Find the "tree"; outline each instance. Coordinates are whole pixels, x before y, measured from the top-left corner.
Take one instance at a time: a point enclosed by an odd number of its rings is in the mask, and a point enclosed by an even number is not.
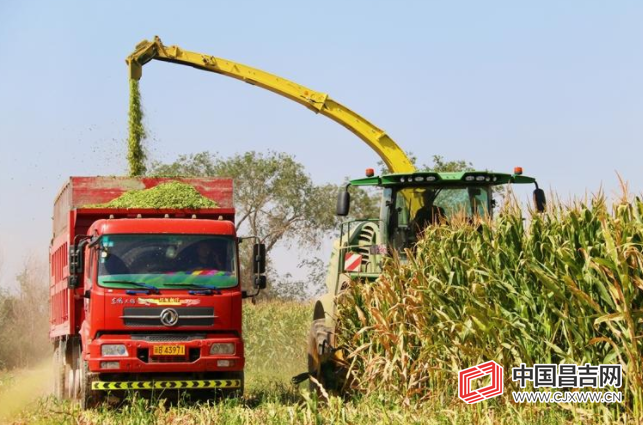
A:
[[[335,215],[337,193],[345,185],[326,184],[316,185],[305,171],[304,167],[288,154],[274,152],[260,153],[252,151],[225,158],[206,152],[179,156],[177,160],[168,164],[156,162],[151,165],[149,174],[158,176],[231,177],[234,181],[234,202],[237,213],[236,229],[259,237],[269,253],[278,243],[309,248],[318,248],[324,240],[337,232],[341,219]],[[282,298],[301,298],[307,294],[312,295],[324,286],[327,264],[318,258],[305,257],[297,266],[308,270],[307,281],[297,281],[288,275],[276,277],[276,270],[268,270],[273,277],[272,281],[280,280],[265,294]],[[352,197],[351,218],[379,217],[379,193],[375,194],[360,188],[352,188],[351,193]],[[250,258],[249,252],[250,244],[242,244],[242,280],[248,282],[250,277],[249,268],[243,261]]]
[[[245,227],[249,233],[259,237],[269,251],[279,242],[318,247],[325,236],[335,228],[337,220],[334,213],[336,187],[332,185],[315,185],[300,163],[286,153],[269,152],[265,154],[253,151],[226,158],[221,158],[208,152],[180,156],[174,163],[168,164],[154,163],[150,174],[168,176],[223,176],[233,178],[235,187],[234,201],[238,216],[236,225],[238,229]]]
[[[282,300],[297,301],[303,301],[321,295],[325,292],[325,284],[328,265],[326,261],[318,257],[311,257],[300,261],[297,268],[302,268],[307,271],[306,278],[297,280],[289,273],[282,275],[278,275],[273,270],[269,270],[269,279],[272,283],[266,290],[262,292],[260,297],[264,299],[270,299],[277,298]]]
[[[252,151],[227,158],[221,158],[208,152],[180,156],[175,162],[169,164],[153,163],[150,174],[168,176],[222,176],[234,178],[234,201],[237,212],[237,229],[259,237],[269,253],[278,243],[295,244],[301,247],[316,248],[336,229],[339,221],[335,214],[335,205],[338,186],[330,184],[316,185],[305,171],[303,165],[287,154],[274,152],[260,153]],[[306,282],[294,280],[290,275],[279,276],[269,265],[269,273],[273,282],[265,295],[269,297],[300,299],[307,294],[312,295],[323,286],[323,279],[310,280],[317,270],[326,268],[318,262],[310,263],[308,258],[298,265],[308,270],[308,278]],[[242,281],[249,282],[251,278],[249,263],[251,244],[242,244]]]
[[[453,160],[449,161],[445,160],[443,156],[437,155],[432,156],[433,164],[424,164],[418,168],[417,165],[417,157],[409,151],[408,156],[412,164],[416,166],[418,171],[435,172],[449,172],[472,171],[474,170],[472,163],[464,160]],[[378,164],[382,174],[385,174],[390,172],[381,159]]]
[[[0,368],[22,367],[33,364],[49,354],[51,346],[47,333],[49,324],[49,310],[48,306],[49,292],[47,270],[46,264],[32,257],[26,260],[21,271],[16,277],[18,293],[14,293],[0,289]]]
[[[475,170],[472,163],[464,160],[446,161],[442,156],[438,155],[433,155],[432,159],[434,164],[430,165],[424,164],[420,169],[420,171],[441,172],[452,172],[471,171]]]

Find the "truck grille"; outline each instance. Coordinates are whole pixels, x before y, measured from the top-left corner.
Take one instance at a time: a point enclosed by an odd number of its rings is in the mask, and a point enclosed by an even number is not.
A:
[[[127,307],[123,309],[123,316],[121,316],[126,326],[139,327],[167,327],[161,321],[161,313],[167,308],[163,307]],[[214,308],[210,307],[178,307],[173,309],[178,315],[178,319],[176,323],[173,327],[188,326],[212,326],[214,323]]]
[[[206,338],[206,334],[135,334],[130,338],[135,341],[156,342],[183,342],[197,340]]]

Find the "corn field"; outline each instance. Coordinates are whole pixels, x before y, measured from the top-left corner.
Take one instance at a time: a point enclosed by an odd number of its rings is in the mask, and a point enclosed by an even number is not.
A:
[[[443,399],[445,404],[457,396],[457,371],[493,359],[505,368],[505,387],[510,391],[518,388],[507,371],[523,362],[529,367],[537,363],[600,364],[623,364],[623,404],[591,407],[602,410],[603,418],[640,419],[643,414],[642,388],[643,280],[643,203],[640,198],[622,199],[610,206],[601,194],[592,199],[567,205],[555,201],[544,214],[522,212],[515,201],[508,203],[495,220],[429,227],[414,252],[408,252],[408,261],[391,260],[381,278],[371,283],[354,281],[340,297],[340,344],[345,350],[353,386],[359,391],[401,397],[404,402]],[[509,398],[507,390],[498,403],[507,403]]]

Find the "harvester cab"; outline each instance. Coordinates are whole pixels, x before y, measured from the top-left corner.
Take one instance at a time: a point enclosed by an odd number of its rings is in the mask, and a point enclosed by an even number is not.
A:
[[[379,273],[379,267],[374,266],[382,261],[374,261],[373,255],[389,254],[395,252],[403,258],[405,250],[413,247],[427,226],[462,220],[472,222],[477,217],[491,217],[496,204],[493,195],[495,187],[510,184],[534,184],[536,187],[533,194],[534,204],[538,211],[543,211],[545,207],[545,196],[543,190],[539,188],[535,178],[522,175],[522,169],[518,166],[512,174],[483,171],[395,173],[352,180],[338,196],[337,215],[342,216],[348,215],[350,207],[349,187],[382,187],[382,194],[379,218],[359,219],[347,221],[340,227],[345,254],[339,260],[351,257],[347,253],[355,252],[360,258],[362,264],[344,264],[343,271]]]

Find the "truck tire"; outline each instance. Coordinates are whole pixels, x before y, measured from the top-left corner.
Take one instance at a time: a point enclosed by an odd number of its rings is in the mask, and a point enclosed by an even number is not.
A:
[[[65,377],[66,373],[65,366],[65,355],[62,344],[59,342],[55,344],[55,348],[53,356],[54,384],[53,392],[55,397],[58,399],[63,399],[65,396]]]
[[[72,340],[67,343],[71,345],[70,350],[71,362],[66,364],[66,373],[67,395],[70,400],[78,400],[80,396],[80,373],[82,356],[81,358],[82,351],[80,340]]]
[[[326,390],[333,389],[332,356],[332,351],[330,341],[331,330],[325,324],[325,319],[315,319],[312,323],[308,338],[308,369],[309,375],[317,380]],[[309,382],[309,388],[311,392],[319,392],[319,386],[311,379]]]
[[[81,352],[80,361],[81,365],[80,376],[80,406],[82,410],[93,408],[100,404],[103,400],[102,393],[101,391],[95,391],[91,389],[92,383],[96,378],[96,374],[89,371],[88,362],[83,360]]]
[[[75,399],[74,388],[74,353],[75,353],[73,340],[68,340],[60,344],[60,357],[62,372],[61,382],[62,384],[62,399],[72,400]]]

